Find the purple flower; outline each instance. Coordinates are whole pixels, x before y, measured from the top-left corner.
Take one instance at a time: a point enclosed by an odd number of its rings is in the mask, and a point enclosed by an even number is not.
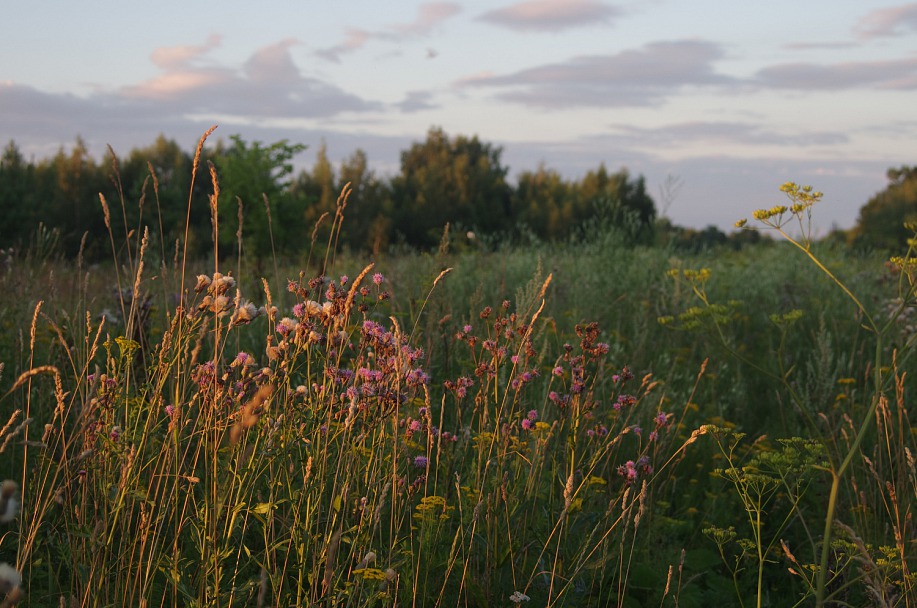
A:
[[[528,412],[527,417],[528,420],[533,421],[537,420],[538,416],[538,411],[533,409]]]
[[[164,410],[166,414],[170,417],[174,415],[175,409],[174,405],[169,405],[165,406]]]
[[[413,464],[416,468],[420,468],[425,469],[428,465],[428,458],[425,456],[419,455],[414,458]]]
[[[383,274],[379,273],[375,273],[373,276],[372,280],[375,285],[381,285],[385,280],[385,278]]]
[[[340,280],[339,282],[341,286],[344,286],[349,281],[349,277],[346,275],[341,275]]]
[[[526,418],[522,420],[521,425],[522,429],[526,430],[527,431],[531,430],[533,426],[533,424],[531,420],[527,418]]]
[[[552,371],[553,375],[559,377],[563,376],[564,371],[562,367],[560,366],[556,366]]]

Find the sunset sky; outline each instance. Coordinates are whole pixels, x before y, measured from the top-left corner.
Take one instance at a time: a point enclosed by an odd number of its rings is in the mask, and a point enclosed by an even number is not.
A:
[[[728,227],[757,208],[782,202],[778,186],[789,179],[824,190],[826,199],[815,213],[820,232],[853,225],[860,205],[886,185],[885,169],[917,161],[917,3],[835,0],[747,2],[666,0],[630,1],[568,0],[412,2],[290,0],[126,3],[107,1],[10,3],[0,24],[0,139],[15,141],[26,156],[39,161],[82,136],[98,159],[108,143],[120,154],[152,143],[161,132],[190,152],[209,125],[219,124],[213,140],[234,134],[268,143],[283,139],[309,146],[297,163],[309,168],[323,139],[334,162],[362,147],[379,175],[397,172],[400,151],[423,139],[431,126],[440,126],[450,135],[474,135],[501,148],[511,174],[545,165],[574,180],[600,164],[644,175],[659,208],[680,225]],[[677,177],[682,187],[672,196],[659,196],[668,175]]]

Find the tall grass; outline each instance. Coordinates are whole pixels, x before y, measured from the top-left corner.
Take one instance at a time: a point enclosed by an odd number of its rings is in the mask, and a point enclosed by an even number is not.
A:
[[[47,228],[35,239],[44,246],[2,260],[0,288],[15,297],[1,310],[2,407],[0,513],[0,593],[8,605],[123,606],[495,606],[698,606],[706,604],[908,606],[915,604],[912,508],[917,497],[917,462],[908,404],[913,300],[911,255],[897,266],[808,243],[823,269],[797,265],[789,248],[772,243],[738,254],[681,256],[670,250],[629,246],[626,233],[592,227],[578,244],[455,249],[447,234],[435,254],[381,255],[371,263],[336,248],[350,194],[344,189],[324,243],[313,242],[298,266],[274,258],[270,282],[254,272],[240,241],[237,260],[189,261],[178,242],[170,260],[155,216],[128,228],[123,197],[105,208],[114,260],[106,269],[62,262]],[[213,226],[242,219],[218,217],[219,175],[209,166]],[[826,269],[856,295],[856,305],[822,273]],[[863,327],[868,317],[883,331]]]
[[[21,486],[21,514],[0,548],[23,578],[13,586],[30,604],[219,606],[240,605],[491,605],[532,600],[537,605],[612,605],[628,598],[628,575],[658,479],[665,478],[694,436],[678,432],[681,414],[665,411],[652,375],[635,376],[622,362],[614,361],[597,323],[581,323],[567,336],[542,314],[552,277],[536,277],[510,298],[439,318],[435,335],[421,326],[430,313],[423,304],[452,277],[438,271],[411,316],[393,311],[388,279],[372,264],[347,268],[328,250],[322,275],[301,274],[280,287],[263,281],[259,295],[244,294],[235,278],[215,267],[192,280],[185,257],[148,272],[149,231],[130,232],[119,247],[108,202],[101,196],[116,262],[117,310],[101,316],[88,312],[63,326],[43,314],[44,302],[35,304],[18,376],[4,396],[5,404],[23,405],[4,431]],[[421,343],[434,335],[449,363],[430,365]],[[79,268],[78,306],[90,299],[91,271]],[[211,166],[214,233],[217,223],[218,176]]]

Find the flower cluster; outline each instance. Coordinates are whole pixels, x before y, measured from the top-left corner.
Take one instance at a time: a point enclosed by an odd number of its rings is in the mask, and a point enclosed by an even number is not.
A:
[[[625,478],[625,482],[629,485],[637,481],[639,477],[645,477],[653,474],[653,469],[647,456],[642,456],[635,461],[629,460],[617,468],[618,475]]]

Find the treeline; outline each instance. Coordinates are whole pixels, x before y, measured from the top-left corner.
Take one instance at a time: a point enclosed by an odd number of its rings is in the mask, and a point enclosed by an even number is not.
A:
[[[193,155],[162,135],[151,145],[114,159],[110,152],[97,164],[80,138],[68,152],[61,148],[54,157],[37,161],[26,160],[13,141],[7,145],[0,160],[0,204],[7,222],[0,234],[0,247],[25,248],[52,234],[64,252],[76,252],[84,238],[86,256],[110,255],[109,235],[100,195],[107,201],[111,227],[118,243],[123,235],[147,225],[163,253],[184,240],[187,226],[189,254],[202,255],[212,251],[212,228],[209,198],[213,191],[207,161],[213,164],[220,184],[218,241],[224,253],[235,253],[241,226],[244,254],[259,256],[300,252],[311,240],[318,224],[317,238],[324,238],[332,222],[322,214],[334,214],[337,197],[346,183],[352,187],[339,244],[358,250],[379,251],[397,244],[423,249],[437,246],[446,224],[466,239],[533,239],[550,241],[574,238],[583,227],[598,221],[626,228],[635,240],[651,241],[657,213],[642,176],[634,178],[625,170],[610,172],[602,164],[577,181],[565,180],[557,171],[544,167],[519,174],[516,186],[507,181],[508,168],[501,162],[501,149],[472,137],[451,137],[434,127],[423,141],[402,152],[400,172],[388,179],[371,171],[366,153],[359,149],[336,167],[329,161],[324,144],[318,148],[312,168],[296,173],[291,160],[306,147],[282,141],[268,145],[235,137],[204,148],[196,181],[191,185]]]
[[[299,255],[313,238],[326,239],[330,228],[336,202],[345,183],[352,187],[338,244],[359,251],[377,252],[398,245],[427,250],[438,245],[446,225],[467,243],[543,242],[577,239],[598,228],[618,227],[633,242],[661,244],[683,250],[741,246],[761,240],[757,232],[724,233],[713,225],[699,231],[673,225],[665,218],[659,218],[642,176],[633,177],[624,169],[612,173],[601,164],[578,180],[566,180],[557,171],[543,166],[518,174],[515,185],[507,182],[508,169],[501,160],[502,149],[469,136],[450,137],[437,127],[401,154],[400,172],[389,178],[374,174],[364,151],[358,150],[336,167],[328,159],[324,143],[317,149],[312,169],[295,172],[292,160],[306,149],[301,144],[246,142],[236,135],[204,148],[196,182],[191,184],[193,155],[162,135],[151,145],[115,159],[110,152],[97,164],[80,138],[71,149],[38,161],[26,160],[14,142],[8,142],[0,159],[0,204],[5,220],[0,236],[0,248],[30,249],[51,247],[72,255],[82,246],[85,257],[111,257],[111,245],[100,195],[106,199],[115,243],[124,243],[124,235],[150,227],[152,250],[168,256],[178,242],[194,257],[212,252],[212,222],[209,199],[213,191],[207,163],[213,164],[220,183],[218,241],[222,255],[237,253],[240,233],[245,256]],[[917,168],[889,169],[890,186],[865,204],[855,229],[830,235],[837,242],[866,247],[901,248],[912,233],[902,227],[905,221],[917,221]]]

